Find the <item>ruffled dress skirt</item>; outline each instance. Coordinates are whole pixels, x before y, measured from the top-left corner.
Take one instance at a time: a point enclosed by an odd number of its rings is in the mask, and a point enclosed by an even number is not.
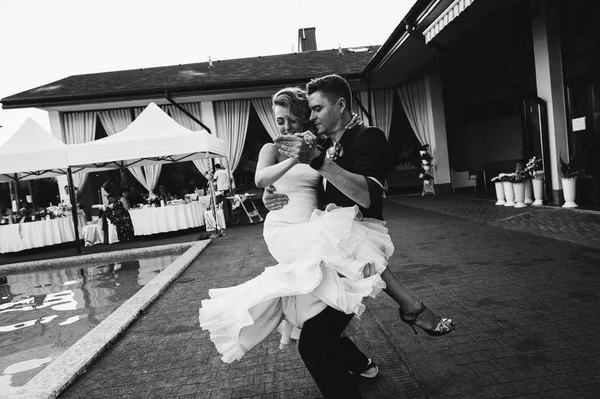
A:
[[[265,239],[272,254],[281,263],[266,268],[262,274],[237,286],[209,290],[210,299],[203,300],[199,313],[200,327],[210,332],[210,337],[224,361],[228,363],[242,358],[248,351],[261,342],[277,329],[283,334],[282,343],[287,343],[293,327],[301,329],[304,322],[322,311],[327,305],[347,314],[361,315],[365,309],[364,298],[377,296],[386,285],[380,275],[387,266],[387,259],[392,255],[394,248],[383,221],[372,219],[363,219],[357,207],[342,208],[331,205],[324,211],[314,210],[308,222],[265,227]]]

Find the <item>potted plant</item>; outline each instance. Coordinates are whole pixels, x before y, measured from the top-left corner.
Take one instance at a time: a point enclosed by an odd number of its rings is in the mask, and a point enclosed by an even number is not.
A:
[[[429,153],[429,145],[425,144],[420,147],[419,151],[421,158],[422,167],[422,171],[419,175],[419,178],[423,180],[423,188],[422,195],[429,194],[435,194],[433,186],[432,164],[431,162],[433,158]]]
[[[562,157],[562,149],[559,155],[559,159],[561,170],[563,176],[561,179],[563,190],[563,194],[565,202],[561,207],[570,208],[574,208],[579,206],[575,203],[576,191],[576,181],[579,171],[576,167],[574,162],[576,158],[574,154],[570,161],[566,162]]]
[[[527,206],[524,201],[525,201],[525,184],[528,182],[529,174],[523,170],[518,172],[512,173],[511,180],[513,187],[515,199],[515,203],[514,208],[522,208]]]
[[[505,201],[504,206],[515,206],[514,197],[514,191],[512,181],[514,173],[501,173],[499,176],[501,183],[502,181],[505,197]]]
[[[543,205],[544,189],[544,173],[542,159],[534,155],[528,162],[525,169],[531,177],[531,182],[533,186],[533,192],[535,200],[532,205],[535,206],[539,206]]]
[[[491,179],[491,180],[495,185],[495,189],[496,193],[497,201],[494,205],[504,205],[506,201],[505,200],[505,195],[502,180],[501,182],[500,176],[496,176]]]

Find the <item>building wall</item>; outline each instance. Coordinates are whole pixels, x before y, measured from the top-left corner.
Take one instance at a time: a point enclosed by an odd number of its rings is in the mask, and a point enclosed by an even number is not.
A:
[[[518,115],[505,118],[475,123],[452,129],[449,133],[450,166],[456,170],[468,170],[474,172],[479,172],[483,170],[486,163],[494,163],[514,160],[521,157],[522,137],[521,119]],[[512,169],[505,172],[512,172]]]

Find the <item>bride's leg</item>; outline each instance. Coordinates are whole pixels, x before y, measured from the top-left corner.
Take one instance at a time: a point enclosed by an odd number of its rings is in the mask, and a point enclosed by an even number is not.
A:
[[[422,306],[422,302],[411,293],[402,285],[399,282],[389,268],[386,268],[381,275],[381,277],[386,284],[386,289],[384,290],[400,307],[404,313],[415,313],[419,312]],[[419,315],[415,322],[415,324],[424,329],[428,330],[434,328],[438,323],[440,319],[434,312],[427,308]]]

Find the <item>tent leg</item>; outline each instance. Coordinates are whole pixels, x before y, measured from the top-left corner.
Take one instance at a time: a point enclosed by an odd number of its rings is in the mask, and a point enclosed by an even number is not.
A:
[[[81,244],[79,237],[78,225],[76,196],[74,191],[74,187],[71,168],[69,166],[67,169],[67,175],[70,199],[72,207],[71,206],[73,220],[75,241],[76,249],[78,255],[82,253]]]
[[[214,162],[214,158],[209,158],[211,159],[213,168],[209,172],[209,176],[208,181],[212,204],[213,204],[212,208],[213,218],[214,216],[216,230],[219,237],[223,236],[223,228],[221,227],[217,218],[216,202],[216,198],[214,190],[213,178]],[[206,153],[206,154],[208,158],[208,153]]]

